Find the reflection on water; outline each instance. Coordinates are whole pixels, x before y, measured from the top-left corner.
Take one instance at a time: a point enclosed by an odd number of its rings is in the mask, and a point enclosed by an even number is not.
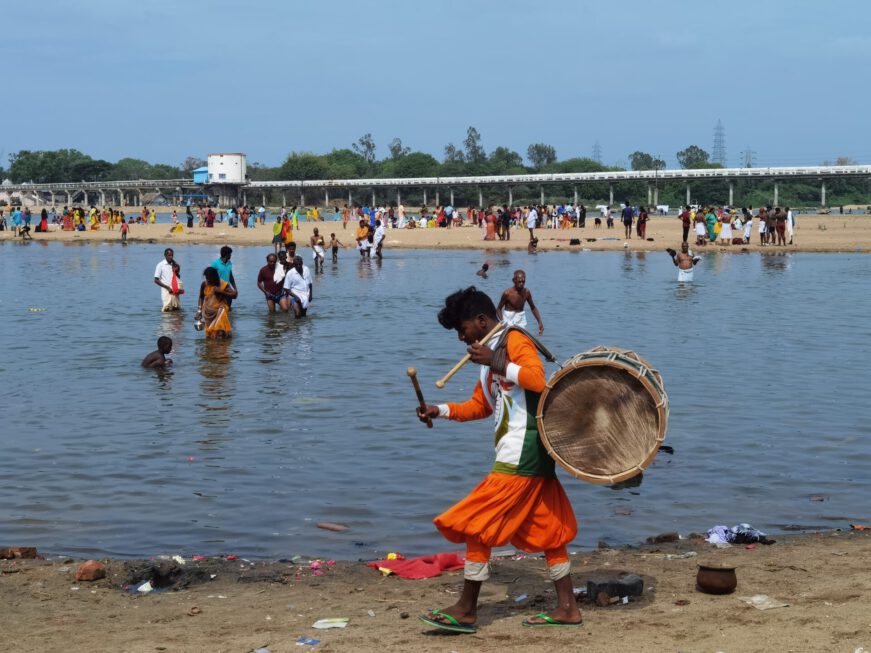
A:
[[[286,557],[298,553],[355,559],[397,549],[411,555],[445,547],[430,520],[478,483],[492,463],[492,422],[439,423],[430,431],[413,418],[416,401],[404,370],[414,365],[429,402],[466,400],[478,373],[468,365],[441,391],[432,386],[465,352],[461,343],[435,321],[444,294],[473,283],[497,299],[521,267],[545,322],[544,344],[563,360],[600,343],[635,350],[661,370],[672,405],[667,441],[675,455],[659,455],[642,477],[609,489],[562,476],[582,527],[575,546],[638,541],[663,530],[701,531],[717,523],[749,522],[771,532],[792,524],[838,524],[867,514],[868,485],[858,472],[871,466],[871,408],[867,395],[871,256],[703,251],[693,284],[677,284],[677,271],[667,254],[623,252],[577,254],[386,250],[384,261],[364,260],[351,248],[314,279],[314,301],[307,318],[268,313],[254,282],[265,248],[234,247],[234,270],[241,294],[232,306],[233,340],[208,342],[192,325],[197,293],[189,287],[178,313],[162,314],[153,272],[163,245],[42,244],[39,248],[0,243],[0,275],[28,282],[7,284],[0,299],[0,328],[13,344],[0,359],[0,383],[4,389],[4,454],[0,459],[0,531],[8,541],[30,542],[44,550],[94,556],[243,551],[250,556]],[[172,337],[174,366],[166,371],[142,370],[139,364],[162,334]],[[214,247],[190,245],[175,251],[184,271],[200,270],[217,256]],[[769,324],[777,316],[778,342],[745,335],[757,325]],[[311,526],[319,520],[349,523],[348,533],[327,533]],[[485,259],[491,264],[488,278],[475,276]],[[816,493],[830,498],[824,502],[808,502]],[[833,359],[831,351],[852,352]]]

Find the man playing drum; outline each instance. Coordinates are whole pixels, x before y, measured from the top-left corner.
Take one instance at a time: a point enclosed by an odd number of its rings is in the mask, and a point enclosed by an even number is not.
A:
[[[577,526],[573,509],[555,473],[555,465],[540,440],[535,420],[540,393],[545,389],[545,371],[534,341],[522,332],[514,329],[494,334],[487,343],[479,344],[499,323],[494,305],[488,295],[472,286],[448,296],[437,318],[444,328],[456,330],[461,341],[467,344],[471,360],[480,365],[480,377],[471,398],[465,402],[421,406],[416,410],[421,421],[440,417],[460,421],[495,417],[496,443],[496,461],[491,473],[467,496],[433,521],[447,540],[466,545],[464,584],[461,596],[455,605],[420,616],[421,620],[434,628],[464,633],[475,632],[478,598],[482,583],[489,578],[491,548],[508,544],[528,552],[544,552],[550,577],[554,582],[558,604],[554,610],[525,620],[522,625],[534,627],[579,626],[583,622],[573,594],[567,545],[576,536]]]
[[[525,287],[526,278],[524,270],[515,270],[513,277],[514,286],[503,292],[496,310],[497,316],[499,320],[510,326],[518,326],[524,329],[528,326],[524,306],[528,303],[538,323],[538,335],[542,335],[544,329],[541,316],[533,301],[531,291]]]

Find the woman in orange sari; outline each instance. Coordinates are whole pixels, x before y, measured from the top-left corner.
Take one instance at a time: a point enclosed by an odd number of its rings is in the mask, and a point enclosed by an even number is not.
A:
[[[204,280],[201,285],[196,320],[204,320],[206,337],[215,339],[230,338],[232,334],[232,329],[229,317],[229,305],[227,300],[237,297],[237,291],[225,281],[221,280],[216,269],[208,266],[203,272]]]

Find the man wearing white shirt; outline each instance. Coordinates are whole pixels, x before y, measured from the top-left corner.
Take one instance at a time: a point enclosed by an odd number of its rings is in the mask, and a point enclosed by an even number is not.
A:
[[[293,260],[293,266],[285,276],[283,289],[285,294],[280,303],[282,310],[286,312],[292,307],[296,319],[305,316],[312,299],[312,291],[313,283],[309,268],[303,265],[302,257],[296,256]]]
[[[530,208],[530,209],[527,215],[526,223],[530,234],[530,241],[534,240],[534,229],[537,225],[538,214],[534,206]]]
[[[176,291],[173,290],[173,262],[174,252],[170,247],[164,250],[164,259],[157,264],[154,274],[154,283],[161,288],[162,310],[167,311],[171,310],[172,300],[173,296],[178,294],[178,285],[176,281]]]
[[[383,258],[382,253],[382,247],[386,234],[383,224],[380,220],[376,220],[376,227],[373,239],[373,241],[375,248],[376,257],[379,259]]]

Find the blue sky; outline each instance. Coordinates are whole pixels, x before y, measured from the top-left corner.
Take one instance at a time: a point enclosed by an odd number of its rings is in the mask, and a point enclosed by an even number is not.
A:
[[[868,123],[871,4],[865,1],[739,0],[728,3],[624,1],[400,1],[188,0],[35,0],[6,4],[0,51],[7,82],[0,105],[0,155],[23,149],[75,148],[111,162],[125,156],[178,165],[187,155],[242,151],[253,161],[277,166],[291,150],[322,152],[347,146],[370,131],[383,157],[392,138],[441,158],[445,143],[460,145],[470,124],[478,128],[486,151],[503,144],[524,154],[529,143],[542,142],[555,146],[559,158],[590,155],[598,139],[604,163],[626,165],[626,156],[637,149],[659,155],[674,167],[676,151],[694,143],[711,152],[716,120],[724,122],[728,163],[736,166],[747,145],[756,152],[756,165],[814,165],[843,156],[871,163]]]

